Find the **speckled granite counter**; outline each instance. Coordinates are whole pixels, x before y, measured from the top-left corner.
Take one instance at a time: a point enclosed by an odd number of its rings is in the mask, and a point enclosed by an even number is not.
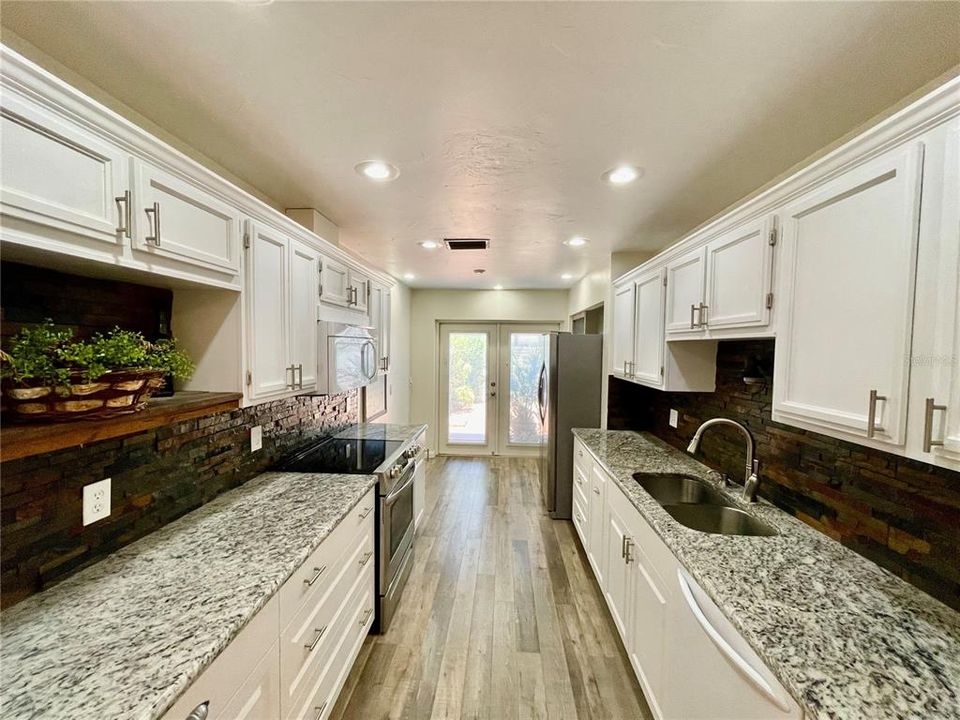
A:
[[[31,718],[80,720],[112,718],[147,720],[159,717],[215,658],[377,481],[374,476],[266,473],[51,588],[0,614],[0,705],[5,720]]]
[[[809,718],[876,720],[913,718],[927,720],[960,718],[960,614],[766,502],[749,507],[749,511],[781,531],[776,537],[744,537],[701,533],[678,524],[631,476],[636,472],[679,472],[718,482],[718,474],[651,435],[578,428],[572,432],[583,441],[682,564],[713,599],[800,704]],[[726,493],[738,504],[743,504],[730,492]]]
[[[419,434],[427,429],[427,424],[416,425],[375,423],[362,423],[350,427],[338,433],[333,437],[344,438],[379,439],[393,441],[401,441],[412,440]]]

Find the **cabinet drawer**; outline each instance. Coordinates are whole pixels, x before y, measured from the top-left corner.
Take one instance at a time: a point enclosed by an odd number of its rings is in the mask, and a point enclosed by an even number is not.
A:
[[[362,525],[367,524],[372,538],[377,497],[376,488],[372,488],[294,574],[286,582],[279,591],[279,600],[280,628],[284,629],[294,618],[302,606],[309,601],[316,602],[335,574],[333,568],[337,561],[344,553]]]
[[[263,609],[258,612],[249,623],[186,691],[163,717],[163,720],[184,720],[199,704],[208,703],[208,717],[217,718],[222,715],[245,679],[251,676],[264,656],[264,648],[272,648],[276,644],[278,616],[278,602],[275,595]]]
[[[322,672],[325,658],[329,658],[336,643],[336,637],[332,631],[336,620],[357,580],[362,574],[371,572],[375,565],[373,529],[371,525],[361,529],[348,545],[346,553],[336,560],[324,590],[309,602],[304,603],[300,612],[281,634],[280,666],[282,694],[281,708],[284,714],[290,712],[295,698],[303,694],[305,690]]]
[[[323,720],[329,716],[339,693],[373,621],[375,604],[373,567],[370,567],[357,581],[349,597],[334,621],[331,633],[331,643],[324,657],[328,661],[317,678],[293,704],[293,710],[285,716],[290,720]]]
[[[275,716],[279,705],[280,683],[279,660],[279,644],[275,641],[271,648],[263,657],[255,669],[227,704],[223,710],[214,720],[264,720]]]
[[[581,543],[585,550],[588,548],[588,530],[586,506],[575,496],[573,500],[572,513],[572,519],[578,534],[580,537]]]
[[[591,490],[590,479],[590,474],[586,472],[579,467],[574,466],[574,497],[579,500],[584,508],[589,507],[589,495]]]

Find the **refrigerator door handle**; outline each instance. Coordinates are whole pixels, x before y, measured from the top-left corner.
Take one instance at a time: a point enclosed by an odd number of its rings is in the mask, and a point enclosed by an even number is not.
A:
[[[538,399],[541,421],[545,423],[546,415],[545,381],[546,377],[546,365],[543,364],[540,372],[538,390]]]

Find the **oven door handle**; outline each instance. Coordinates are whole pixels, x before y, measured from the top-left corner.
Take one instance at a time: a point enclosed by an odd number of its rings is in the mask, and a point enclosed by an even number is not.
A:
[[[415,472],[411,470],[409,480],[399,487],[394,489],[388,496],[384,498],[383,504],[385,508],[390,506],[395,503],[400,495],[414,482],[415,476]],[[415,465],[415,460],[413,464]]]

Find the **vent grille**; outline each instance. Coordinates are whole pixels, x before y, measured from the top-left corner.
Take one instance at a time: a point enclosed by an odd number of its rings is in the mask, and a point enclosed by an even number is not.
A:
[[[452,251],[473,250],[486,250],[489,245],[489,239],[481,238],[445,238],[444,243],[447,248]]]

